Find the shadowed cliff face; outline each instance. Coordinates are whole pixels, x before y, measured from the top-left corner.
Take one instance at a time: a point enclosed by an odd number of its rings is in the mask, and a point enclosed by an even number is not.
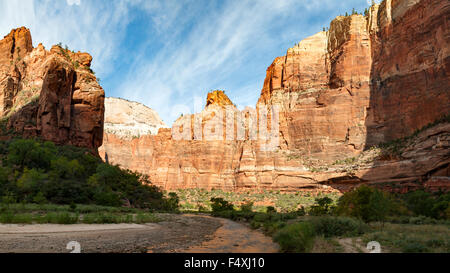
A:
[[[366,144],[367,146],[404,137],[449,113],[450,105],[450,22],[450,1],[425,0],[419,1],[397,1],[393,0],[383,2],[374,16],[378,24],[371,32],[371,38],[373,61],[371,66],[370,103],[366,125],[368,132]]]
[[[387,189],[405,191],[423,186],[433,190],[450,188],[450,99],[450,1],[418,0],[401,1],[400,0],[384,1],[372,13],[372,20],[378,23],[371,31],[372,57],[370,91],[370,103],[366,120],[367,135],[365,144],[367,149],[376,144],[395,141],[393,145],[402,147],[394,159],[374,162],[369,171],[359,174],[361,182],[368,181],[372,183],[381,184]],[[448,117],[439,124],[423,131],[411,138],[413,133],[443,117]]]
[[[174,125],[173,130],[161,129],[157,135],[147,135],[129,141],[113,134],[106,134],[104,146],[110,162],[148,174],[154,184],[168,189],[201,187],[206,189],[245,190],[279,189],[289,191],[314,189],[322,191],[347,190],[361,183],[374,184],[401,191],[422,186],[448,189],[449,137],[448,120],[425,130],[408,140],[396,154],[388,156],[384,148],[372,148],[373,145],[409,136],[415,131],[449,113],[450,94],[449,69],[449,1],[388,0],[370,8],[369,16],[355,15],[345,17],[341,16],[332,21],[328,32],[319,32],[288,50],[286,56],[278,57],[267,70],[267,74],[256,109],[275,107],[279,110],[279,141],[275,150],[267,151],[262,150],[263,141],[251,138],[251,126],[244,118],[245,138],[237,140],[199,140],[192,131],[197,120],[210,121],[219,126],[230,121],[210,112],[224,108],[220,101],[227,105],[231,103],[215,94],[208,95],[207,106],[201,113],[181,117]],[[187,128],[188,140],[175,140],[170,133]],[[231,108],[232,116],[251,116],[251,109],[242,112]],[[201,135],[205,134],[204,123],[200,122]],[[398,189],[391,184],[401,185]]]
[[[61,144],[66,144],[89,148],[96,152],[98,147],[102,144],[103,134],[104,104],[104,92],[90,68],[92,57],[86,53],[75,53],[56,45],[48,52],[40,43],[37,48],[33,48],[31,35],[29,30],[23,27],[11,31],[0,43],[0,116],[7,120],[7,129],[13,129],[25,137],[38,137]]]

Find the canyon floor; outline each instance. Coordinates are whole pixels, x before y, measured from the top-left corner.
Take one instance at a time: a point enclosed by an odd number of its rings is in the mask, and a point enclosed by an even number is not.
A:
[[[272,239],[243,225],[229,220],[201,215],[177,215],[167,214],[162,216],[163,220],[159,223],[141,224],[114,224],[88,225],[84,224],[70,225],[0,225],[0,252],[5,253],[66,253],[71,252],[66,247],[69,242],[73,241],[80,242],[82,253],[140,253],[144,252],[153,253],[171,253],[182,252],[199,253],[203,252],[210,253],[227,253],[278,252],[278,245],[272,242]]]

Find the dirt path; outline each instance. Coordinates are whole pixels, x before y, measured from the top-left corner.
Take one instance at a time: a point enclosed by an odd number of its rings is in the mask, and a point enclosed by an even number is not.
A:
[[[71,241],[79,242],[81,246],[81,252],[86,253],[99,252],[103,253],[114,252],[124,253],[135,252],[207,252],[211,253],[218,252],[273,252],[277,250],[276,245],[272,243],[271,239],[242,225],[228,220],[199,215],[162,215],[164,221],[158,223],[142,224],[92,225],[0,225],[0,253],[10,252],[19,253],[66,253],[71,251],[66,249],[67,244]]]

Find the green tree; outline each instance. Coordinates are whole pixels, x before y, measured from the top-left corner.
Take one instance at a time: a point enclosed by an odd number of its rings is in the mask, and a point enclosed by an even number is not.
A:
[[[435,201],[435,200],[431,194],[427,192],[421,190],[417,190],[419,191],[410,192],[404,195],[403,198],[404,199],[409,210],[411,210],[414,214],[418,215],[422,215],[430,217],[432,216],[432,211]]]
[[[364,185],[344,194],[338,201],[337,211],[339,214],[356,217],[366,222],[380,221],[384,222],[387,216],[393,213],[395,205],[392,196],[387,193],[365,185]]]
[[[213,213],[214,212],[230,211],[234,210],[234,208],[233,204],[230,203],[222,198],[212,198],[209,200],[213,203],[211,205]]]
[[[35,168],[45,169],[49,169],[51,160],[53,159],[56,152],[54,144],[46,142],[42,145],[40,143],[33,140],[17,139],[19,140],[14,140],[10,143],[9,148],[7,160],[10,165],[18,166],[21,171],[26,167],[30,169]]]
[[[70,160],[64,157],[58,157],[58,158],[51,161],[51,172],[53,176],[57,179],[68,179],[79,178],[84,176],[84,169],[83,167],[76,159]]]
[[[315,199],[316,203],[312,206],[311,207],[309,213],[310,215],[314,215],[316,216],[330,214],[333,208],[334,208],[332,204],[333,204],[333,200],[331,198],[327,197],[322,197],[324,198],[317,198]]]
[[[32,202],[35,194],[39,192],[42,187],[42,185],[48,176],[40,171],[36,169],[30,169],[25,168],[24,172],[19,178],[16,183],[18,190],[19,195],[21,199],[28,202]]]

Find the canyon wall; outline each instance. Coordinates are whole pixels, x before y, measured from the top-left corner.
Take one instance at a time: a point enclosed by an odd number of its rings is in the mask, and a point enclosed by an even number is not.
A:
[[[392,0],[382,2],[377,13],[373,15],[378,24],[371,29],[371,38],[373,61],[371,67],[371,88],[369,114],[365,124],[368,130],[366,145],[387,141],[405,136],[443,116],[449,114],[450,104],[449,94],[450,88],[450,2],[433,0],[409,1]]]
[[[53,46],[48,52],[41,43],[33,49],[31,34],[29,30],[23,27],[13,30],[0,41],[0,116],[5,124],[2,135],[6,138],[14,132],[26,137],[37,137],[60,144],[65,144],[89,148],[96,153],[103,140],[104,102],[104,92],[90,68],[92,57],[86,53],[76,53],[58,46]]]
[[[450,126],[448,118],[450,105],[450,2],[426,0],[385,0],[379,5],[372,6],[367,15],[340,16],[331,22],[329,31],[316,33],[288,50],[286,56],[276,58],[268,69],[256,110],[268,109],[269,113],[279,109],[277,124],[277,141],[275,149],[263,150],[266,141],[261,139],[248,118],[255,113],[253,109],[237,110],[221,90],[208,94],[206,108],[200,113],[180,117],[171,129],[159,129],[159,132],[128,139],[119,134],[106,132],[100,154],[109,162],[147,174],[153,183],[166,189],[195,188],[234,190],[248,190],[277,189],[290,191],[311,189],[325,191],[338,190],[343,191],[362,183],[374,184],[394,190],[403,191],[424,186],[434,190],[441,188],[448,189],[450,172]],[[387,145],[378,148],[373,145],[396,140],[403,137],[399,151]],[[413,135],[415,131],[443,117],[447,118]],[[273,116],[269,116],[267,128],[273,128]],[[244,133],[239,134],[237,128],[244,128]],[[214,134],[218,139],[206,138]],[[257,111],[256,117],[262,119]]]

